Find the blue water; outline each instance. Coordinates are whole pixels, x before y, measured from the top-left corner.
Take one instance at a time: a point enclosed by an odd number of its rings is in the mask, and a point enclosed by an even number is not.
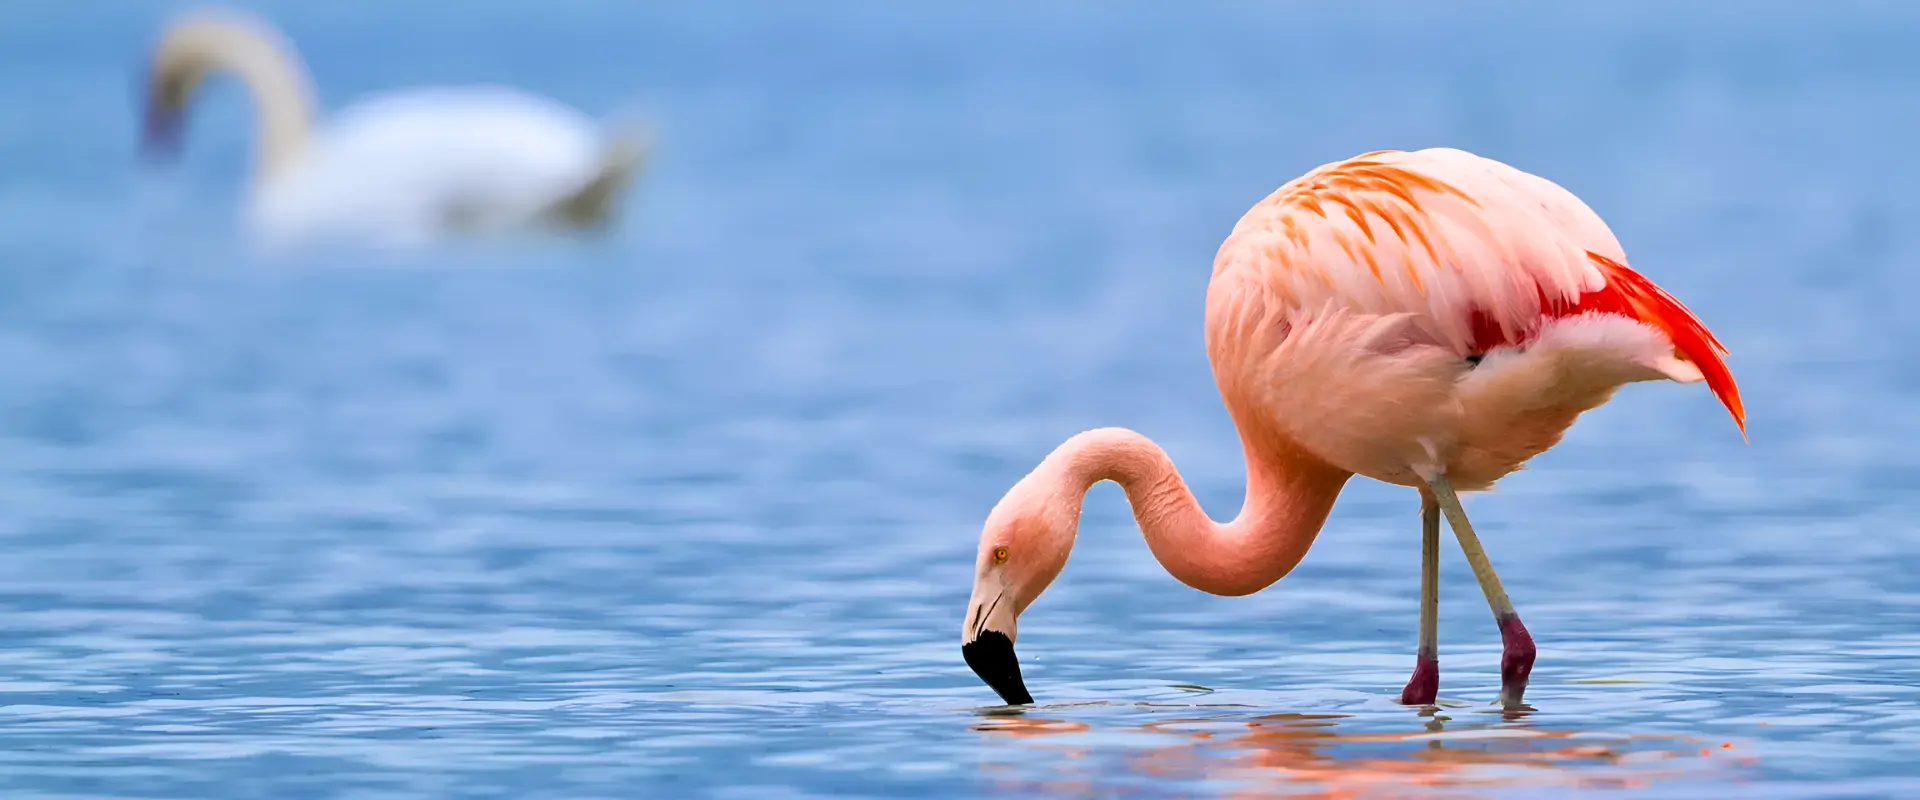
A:
[[[135,163],[137,77],[167,4],[21,0],[0,6],[0,768],[7,797],[514,797],[1379,796],[1894,797],[1920,792],[1920,316],[1910,312],[1920,186],[1920,10],[1897,4],[1597,4],[1587,9],[1478,5],[1448,16],[1415,4],[948,4],[468,2],[260,4],[302,47],[328,108],[388,86],[496,81],[651,121],[661,147],[615,230],[601,239],[443,249],[401,261],[340,252],[275,263],[249,257],[232,230],[251,139],[244,98],[228,84],[198,105],[181,165],[158,172]],[[1129,425],[1161,441],[1217,517],[1239,506],[1240,453],[1203,358],[1200,311],[1213,250],[1242,210],[1294,174],[1364,150],[1438,145],[1468,148],[1562,182],[1608,218],[1637,265],[1691,305],[1728,343],[1752,413],[1749,445],[1701,386],[1636,385],[1582,421],[1562,445],[1468,506],[1541,650],[1523,718],[1496,713],[1498,636],[1458,551],[1443,556],[1442,711],[1430,716],[1392,702],[1413,663],[1418,582],[1416,500],[1405,490],[1356,481],[1303,565],[1266,593],[1225,599],[1182,588],[1153,562],[1113,486],[1093,491],[1079,550],[1059,582],[1021,620],[1020,652],[1040,707],[1009,716],[961,662],[957,641],[980,523],[999,494],[1063,438],[1090,426]]]

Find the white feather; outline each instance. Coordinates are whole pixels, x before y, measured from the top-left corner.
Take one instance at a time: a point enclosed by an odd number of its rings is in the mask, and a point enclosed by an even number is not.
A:
[[[600,174],[604,147],[598,125],[585,115],[554,102],[503,88],[415,90],[385,96],[348,108],[314,133],[308,153],[284,174],[275,176],[259,187],[249,210],[250,229],[266,245],[278,247],[345,239],[397,245],[420,244],[449,234],[505,230],[528,224]]]

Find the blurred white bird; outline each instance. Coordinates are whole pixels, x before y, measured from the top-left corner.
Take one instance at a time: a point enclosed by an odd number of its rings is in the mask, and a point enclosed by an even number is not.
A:
[[[358,103],[316,130],[311,84],[292,44],[261,19],[231,11],[198,11],[177,19],[163,35],[152,62],[143,146],[152,155],[177,153],[185,107],[197,87],[212,73],[226,71],[238,76],[252,92],[258,126],[257,160],[246,221],[257,241],[269,247],[335,242],[404,247],[425,244],[447,236],[542,228],[597,228],[608,222],[617,199],[640,169],[645,147],[631,130],[604,131],[592,118],[554,101],[499,87],[424,89],[392,93]]]

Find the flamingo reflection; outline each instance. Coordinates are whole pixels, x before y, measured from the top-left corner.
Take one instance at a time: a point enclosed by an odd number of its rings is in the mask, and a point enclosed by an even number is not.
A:
[[[1340,714],[1275,714],[1259,716],[1187,716],[1119,729],[1132,733],[1186,739],[1182,742],[1125,751],[1123,762],[1134,778],[1151,778],[1157,785],[1205,783],[1216,789],[1230,787],[1232,797],[1279,796],[1313,798],[1460,796],[1516,787],[1556,787],[1566,789],[1639,789],[1659,781],[1703,777],[1702,770],[1753,764],[1730,747],[1680,735],[1618,735],[1493,723],[1455,723],[1450,731],[1445,717],[1430,717],[1424,730],[1404,732],[1355,732],[1341,729],[1351,718]],[[1112,775],[1109,763],[1091,763],[1087,756],[1116,748],[1078,744],[1075,739],[1105,732],[1087,722],[1022,715],[991,718],[973,725],[975,731],[1013,739],[1060,740],[1060,746],[1049,746],[1047,762],[1061,774],[1032,781],[1011,779],[1024,769],[988,769],[998,788],[1054,794],[1104,794],[1129,780]]]

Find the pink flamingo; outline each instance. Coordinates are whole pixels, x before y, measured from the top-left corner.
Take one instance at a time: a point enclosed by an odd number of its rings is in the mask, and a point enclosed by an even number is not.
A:
[[[1058,447],[1010,490],[988,515],[981,538],[961,649],[970,667],[1009,704],[1031,704],[1014,651],[1018,617],[1060,573],[1074,544],[1084,493],[1097,481],[1121,484],[1154,556],[1177,580],[1205,592],[1236,597],[1259,591],[1285,576],[1306,554],[1346,482],[1355,474],[1419,490],[1422,501],[1421,607],[1416,665],[1400,702],[1431,705],[1438,691],[1437,632],[1439,517],[1444,513],[1491,607],[1503,640],[1501,703],[1519,706],[1536,650],[1458,501],[1457,491],[1484,490],[1558,442],[1580,413],[1603,404],[1622,384],[1641,381],[1707,382],[1745,435],[1745,411],[1718,339],[1676,299],[1626,265],[1624,251],[1606,224],[1576,196],[1548,180],[1458,149],[1377,151],[1320,167],[1278,189],[1243,216],[1217,253],[1207,295],[1205,333],[1215,382],[1240,435],[1247,465],[1247,494],[1239,516],[1223,524],[1208,518],[1162,448],[1132,430],[1108,428],[1079,433]]]

